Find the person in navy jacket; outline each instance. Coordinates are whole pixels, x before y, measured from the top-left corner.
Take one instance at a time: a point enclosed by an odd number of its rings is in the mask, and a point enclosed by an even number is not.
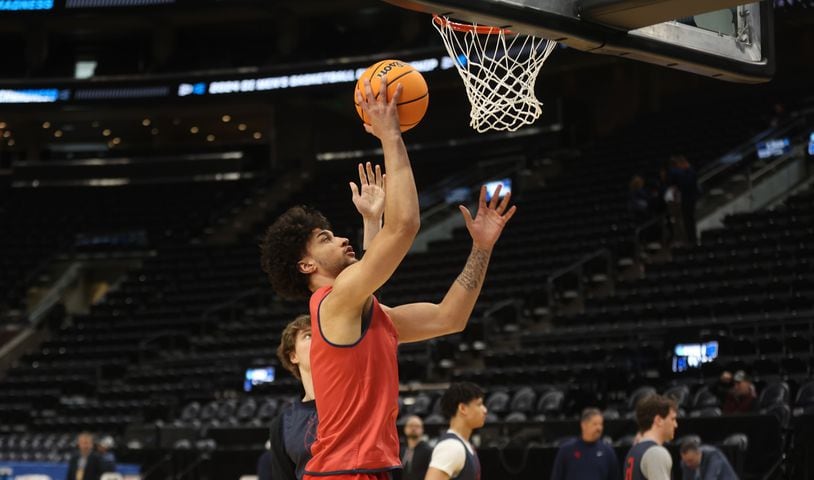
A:
[[[579,437],[570,439],[561,444],[557,454],[552,472],[551,480],[621,480],[621,471],[617,458],[613,449],[602,440],[603,426],[603,417],[601,412],[594,408],[587,408],[582,412],[580,425],[581,433]]]

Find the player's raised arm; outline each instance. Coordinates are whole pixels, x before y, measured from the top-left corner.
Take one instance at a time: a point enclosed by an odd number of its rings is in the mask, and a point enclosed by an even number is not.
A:
[[[381,229],[385,198],[385,188],[384,183],[387,177],[383,173],[380,165],[375,165],[375,173],[371,161],[364,164],[358,163],[358,171],[360,183],[357,187],[356,182],[350,182],[353,203],[363,219],[363,250],[367,250],[375,237]]]
[[[427,303],[414,303],[386,309],[399,333],[399,341],[403,343],[418,341],[458,332],[465,328],[482,287],[493,248],[507,223],[516,211],[516,206],[508,207],[511,196],[509,192],[499,201],[500,187],[497,188],[490,202],[486,202],[486,186],[481,188],[477,214],[474,219],[464,206],[459,207],[463,215],[473,242],[470,254],[462,271],[439,304]]]
[[[398,86],[392,98],[386,100],[387,85],[385,76],[381,79],[380,95],[373,95],[369,80],[364,81],[364,92],[357,92],[357,98],[370,124],[365,124],[365,129],[380,140],[384,154],[385,169],[387,173],[386,184],[387,193],[384,206],[384,225],[368,247],[362,260],[344,270],[335,280],[332,293],[324,305],[333,313],[343,318],[343,313],[356,315],[373,292],[382,286],[391,276],[409,250],[418,231],[420,225],[418,198],[411,166],[401,134],[397,109],[397,105],[402,89]]]

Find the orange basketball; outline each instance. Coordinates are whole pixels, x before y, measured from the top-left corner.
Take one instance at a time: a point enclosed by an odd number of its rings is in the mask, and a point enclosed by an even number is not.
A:
[[[381,77],[387,75],[387,99],[392,98],[398,84],[402,84],[403,88],[402,94],[398,104],[398,109],[401,132],[407,131],[419,123],[427,110],[429,98],[427,85],[423,76],[408,63],[397,60],[383,60],[369,67],[359,78],[354,93],[354,101],[357,112],[365,124],[369,123],[356,97],[356,90],[363,92],[363,79],[370,79],[372,92],[378,97]]]

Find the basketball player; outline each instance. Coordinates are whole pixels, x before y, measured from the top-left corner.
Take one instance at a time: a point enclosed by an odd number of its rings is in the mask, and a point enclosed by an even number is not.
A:
[[[635,410],[638,428],[642,432],[641,440],[630,449],[625,461],[624,476],[625,480],[671,480],[672,457],[666,448],[661,445],[673,439],[677,425],[677,405],[672,399],[659,395],[652,395],[645,398],[638,403]]]
[[[282,366],[300,380],[304,391],[302,401],[286,408],[271,424],[270,431],[271,471],[269,477],[274,480],[298,480],[302,479],[306,463],[311,457],[310,448],[316,437],[316,426],[318,422],[310,364],[311,326],[310,315],[300,315],[286,326],[281,336],[280,344],[277,349],[277,356]],[[364,239],[363,248],[366,248],[381,228],[385,192],[384,187],[385,176],[378,165],[374,169],[369,161],[366,166],[360,163],[358,167],[360,186],[351,181],[352,201],[363,218],[364,228]]]
[[[317,413],[315,403],[310,364],[311,325],[309,315],[300,315],[286,326],[282,334],[280,344],[277,349],[277,356],[283,366],[302,382],[304,393],[301,402],[294,402],[275,418],[270,427],[271,473],[270,477],[275,480],[301,480],[305,465],[311,457],[310,448],[316,436]]]
[[[478,211],[474,219],[465,207],[460,207],[474,245],[463,271],[439,304],[419,303],[390,308],[379,304],[373,293],[389,279],[410,248],[419,228],[418,198],[409,159],[400,133],[397,106],[402,90],[399,85],[391,99],[385,94],[374,96],[369,81],[364,80],[364,91],[356,94],[369,123],[364,128],[381,142],[387,176],[383,226],[371,242],[363,259],[357,259],[348,239],[334,236],[327,221],[318,211],[305,207],[294,207],[277,219],[267,231],[262,247],[262,263],[274,289],[280,294],[292,298],[310,298],[312,331],[311,366],[319,420],[317,439],[312,446],[313,457],[306,466],[305,477],[329,477],[347,479],[385,479],[388,471],[400,468],[399,443],[396,427],[398,389],[397,346],[399,342],[413,342],[461,331],[465,327],[481,288],[492,250],[504,227],[516,211],[516,207],[508,208],[509,194],[500,201],[498,191],[488,205],[485,200],[485,188],[481,189]],[[386,77],[380,90],[387,92]]]
[[[473,431],[483,426],[486,418],[487,410],[483,403],[484,392],[475,384],[464,382],[451,385],[441,398],[441,409],[444,416],[450,419],[449,429],[439,437],[439,441],[433,451],[429,468],[424,480],[481,480],[481,469],[479,460],[474,448],[469,441]]]

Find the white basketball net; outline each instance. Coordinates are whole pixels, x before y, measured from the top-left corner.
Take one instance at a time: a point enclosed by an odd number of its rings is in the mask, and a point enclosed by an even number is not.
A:
[[[504,131],[514,131],[523,126],[534,122],[542,114],[542,103],[535,97],[534,88],[537,77],[543,65],[556,45],[554,41],[511,32],[502,29],[472,25],[470,30],[462,31],[459,24],[451,21],[445,17],[436,17],[432,23],[441,35],[447,50],[464,82],[471,105],[470,116],[470,127],[481,133],[491,130]]]

